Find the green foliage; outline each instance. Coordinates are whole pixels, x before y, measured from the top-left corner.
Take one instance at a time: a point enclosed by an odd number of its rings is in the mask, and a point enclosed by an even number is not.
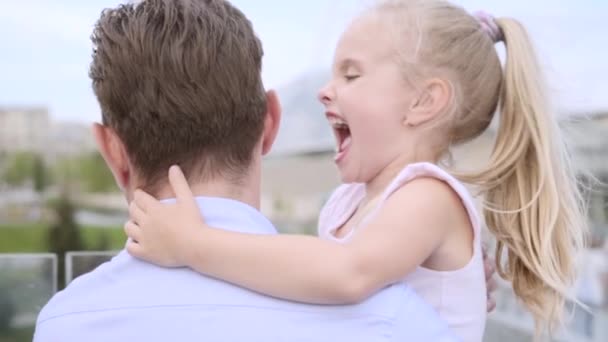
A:
[[[35,155],[35,156],[32,162],[32,168],[31,172],[32,172],[31,176],[33,181],[34,188],[36,192],[41,193],[46,189],[50,182],[49,172],[43,159],[39,155]]]
[[[4,173],[3,177],[6,182],[10,185],[16,186],[23,185],[27,180],[31,179],[33,174],[34,160],[36,159],[36,155],[34,153],[26,152],[20,152],[7,157],[7,167]]]
[[[19,152],[3,158],[7,166],[2,175],[3,180],[8,184],[14,186],[21,186],[30,181],[33,183],[34,189],[38,192],[43,192],[50,183],[50,176],[49,171],[42,157],[38,154],[30,152]]]
[[[76,251],[84,249],[84,245],[80,234],[80,230],[74,219],[75,209],[70,198],[66,194],[62,194],[62,196],[51,205],[56,214],[57,220],[50,228],[48,237],[49,245],[49,251],[56,253],[62,253],[66,251]]]
[[[10,325],[12,320],[16,313],[16,307],[12,297],[10,296],[10,292],[7,284],[0,280],[0,334],[4,334],[10,329]]]
[[[50,227],[48,234],[49,251],[58,255],[58,283],[60,289],[64,287],[65,264],[64,266],[65,253],[71,251],[79,251],[84,249],[84,244],[80,233],[80,229],[74,219],[74,207],[68,195],[64,193],[52,206],[57,217],[57,222]]]
[[[79,161],[80,168],[78,177],[83,183],[85,191],[92,192],[106,192],[118,190],[115,183],[113,176],[99,153],[91,153],[91,154],[83,156]]]
[[[58,179],[62,179],[62,183],[72,183],[76,180],[85,192],[99,193],[117,191],[113,176],[99,153],[95,152],[83,155],[78,157],[61,159],[55,166],[55,173]]]
[[[49,252],[48,244],[49,227],[43,224],[22,224],[18,225],[0,225],[0,253],[45,253]],[[83,226],[80,230],[85,250],[119,250],[123,248],[126,240],[126,237],[121,227],[109,227]]]
[[[2,165],[6,165],[5,169],[0,168],[2,181],[12,186],[22,186],[30,182],[37,192],[43,192],[50,184],[56,184],[78,186],[85,192],[98,193],[118,191],[113,176],[99,153],[93,152],[74,157],[66,157],[54,162],[51,169],[47,166],[43,158],[38,154],[30,152],[20,152],[2,157]]]
[[[35,327],[24,327],[22,328],[15,328],[3,333],[0,333],[0,342],[14,342],[27,341],[31,341],[34,333]]]

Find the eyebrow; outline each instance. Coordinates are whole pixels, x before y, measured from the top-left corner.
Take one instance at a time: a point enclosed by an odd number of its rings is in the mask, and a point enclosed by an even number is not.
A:
[[[349,58],[344,58],[339,64],[338,70],[344,72],[351,66],[356,68],[361,69],[361,62],[355,59]]]

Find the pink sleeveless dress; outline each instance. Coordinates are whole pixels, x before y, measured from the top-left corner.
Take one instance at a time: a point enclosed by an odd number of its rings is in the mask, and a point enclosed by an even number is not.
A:
[[[473,198],[463,184],[441,168],[431,163],[418,163],[406,166],[386,189],[374,209],[363,220],[358,226],[354,228],[344,238],[336,238],[335,233],[354,213],[365,196],[365,185],[356,183],[342,185],[336,189],[322,210],[319,219],[318,233],[321,238],[342,242],[348,241],[359,229],[364,229],[366,221],[373,217],[389,196],[402,186],[418,177],[432,177],[443,181],[450,186],[460,198],[469,215],[474,232],[474,253],[468,264],[460,269],[452,271],[436,271],[420,266],[403,280],[424,299],[433,306],[454,332],[465,342],[475,342],[482,341],[486,318],[486,287],[481,244],[481,224]]]

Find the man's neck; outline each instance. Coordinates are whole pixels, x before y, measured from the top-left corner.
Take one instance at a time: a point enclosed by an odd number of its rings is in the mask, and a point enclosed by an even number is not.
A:
[[[238,184],[223,177],[216,177],[215,179],[194,183],[190,182],[190,187],[194,196],[199,197],[213,197],[226,198],[242,202],[260,210],[260,176],[259,169],[248,171],[248,175],[240,179]],[[174,198],[175,196],[169,184],[161,187],[156,194],[157,199],[163,199]]]

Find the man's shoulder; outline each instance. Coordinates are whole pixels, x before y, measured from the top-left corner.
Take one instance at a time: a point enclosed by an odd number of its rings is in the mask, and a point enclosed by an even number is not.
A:
[[[101,265],[92,271],[76,278],[67,285],[66,288],[56,293],[42,309],[38,316],[37,325],[52,319],[81,312],[88,310],[93,310],[97,307],[96,303],[104,303],[110,290],[107,285],[110,278],[110,270],[114,261],[112,260]]]
[[[203,330],[192,332],[203,336],[208,332],[212,337],[214,331],[226,331],[217,327],[236,320],[250,327],[252,333],[257,336],[272,336],[276,324],[284,326],[282,332],[289,336],[305,329],[312,337],[322,333],[334,337],[347,336],[343,328],[347,327],[353,333],[365,335],[367,341],[391,341],[382,336],[399,334],[402,329],[411,330],[406,336],[428,336],[428,334],[411,334],[415,331],[425,332],[431,329],[411,324],[411,316],[416,315],[433,327],[434,316],[425,314],[427,306],[406,284],[398,284],[385,288],[361,303],[350,306],[320,306],[284,301],[254,293],[233,285],[199,275],[188,270],[172,269],[168,270],[140,264],[136,261],[125,257],[125,262],[110,262],[76,279],[64,290],[55,295],[42,311],[39,317],[36,329],[37,340],[46,340],[56,336],[65,337],[64,327],[73,326],[100,326],[108,324],[121,331],[133,331],[133,326],[144,326],[153,321],[164,321],[169,317],[184,324],[195,325],[204,316],[210,322],[215,322],[213,326],[197,326]],[[74,333],[80,337],[92,334],[83,328]],[[274,321],[273,328],[263,322]],[[252,321],[260,321],[254,327]],[[131,322],[126,325],[118,322]],[[165,327],[163,331],[172,329]]]
[[[416,293],[403,283],[387,287],[359,304],[350,306],[320,306],[280,300],[276,298],[261,295],[243,288],[198,274],[187,269],[163,269],[134,260],[127,256],[122,260],[115,260],[105,263],[94,270],[75,279],[63,290],[55,294],[38,315],[38,324],[63,316],[110,310],[116,307],[133,307],[171,304],[190,305],[194,304],[232,307],[249,306],[276,311],[310,313],[320,313],[326,315],[340,317],[357,315],[383,317],[391,321],[398,317],[404,306],[412,308],[425,303],[418,302]],[[155,282],[154,286],[149,286],[151,282]],[[141,288],[145,283],[149,287]]]

